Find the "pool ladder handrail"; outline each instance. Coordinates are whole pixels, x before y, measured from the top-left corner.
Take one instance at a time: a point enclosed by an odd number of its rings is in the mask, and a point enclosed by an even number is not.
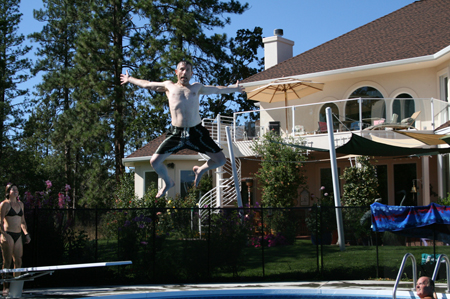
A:
[[[447,288],[446,292],[449,293],[450,293],[450,262],[448,256],[445,254],[440,254],[436,262],[436,263],[432,278],[433,281],[436,281],[442,259],[445,259],[446,265],[446,274],[447,284]]]
[[[413,281],[413,289],[414,291],[416,286],[417,280],[417,269],[416,260],[413,254],[409,253],[406,253],[403,258],[394,286],[393,291],[393,299],[396,299],[396,293],[398,286],[399,283],[403,273],[407,259],[410,258],[412,259],[412,263]]]

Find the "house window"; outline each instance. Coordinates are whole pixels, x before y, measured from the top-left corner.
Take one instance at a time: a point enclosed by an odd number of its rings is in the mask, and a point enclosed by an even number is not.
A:
[[[333,129],[338,129],[339,127],[339,120],[336,118],[339,118],[339,110],[337,106],[333,103],[327,103],[322,106],[320,110],[319,119],[320,122],[326,122],[326,108],[330,107],[332,112],[332,114],[336,115],[336,117],[333,117]]]
[[[393,102],[393,113],[397,114],[398,116],[398,121],[411,116],[415,111],[415,103],[411,95],[404,93],[400,94],[400,96],[399,94]]]
[[[362,105],[362,118],[364,123],[365,119],[366,119],[368,123],[375,118],[386,118],[386,113],[385,102],[382,100],[377,100],[377,98],[383,98],[383,95],[376,89],[372,87],[367,86],[356,89],[349,97],[349,99],[359,98],[363,98]],[[347,120],[359,120],[359,101],[350,101],[346,104],[345,115]]]
[[[191,170],[181,170],[180,173],[180,192],[181,198],[185,198],[188,193],[190,188],[192,188],[193,184],[194,184],[195,176],[194,172]]]
[[[144,192],[147,192],[148,189],[154,187],[152,188],[157,188],[158,184],[158,176],[156,172],[152,171],[150,172],[145,172],[144,177]]]

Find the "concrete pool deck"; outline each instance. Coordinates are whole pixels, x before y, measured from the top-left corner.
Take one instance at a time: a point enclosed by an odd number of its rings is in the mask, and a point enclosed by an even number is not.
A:
[[[55,299],[62,298],[83,298],[103,296],[132,294],[152,292],[189,291],[212,290],[254,289],[352,289],[380,291],[393,291],[394,281],[384,281],[370,280],[350,281],[322,281],[300,282],[281,282],[227,283],[197,284],[177,284],[155,285],[113,286],[86,287],[70,288],[53,288],[31,289],[24,289],[23,294],[23,298],[50,298]],[[400,282],[398,291],[412,291],[412,282]],[[447,287],[447,283],[436,283],[436,289],[437,293],[445,293]]]

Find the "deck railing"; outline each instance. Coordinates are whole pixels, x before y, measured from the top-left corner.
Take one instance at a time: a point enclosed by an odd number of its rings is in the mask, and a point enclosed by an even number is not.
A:
[[[377,126],[385,131],[396,127],[392,125],[411,122],[410,117],[419,112],[409,129],[425,130],[433,130],[443,124],[450,119],[449,108],[449,103],[438,99],[430,98],[423,99],[419,98],[396,99],[388,98],[356,98],[350,99],[274,108],[264,108],[265,103],[261,103],[261,108],[257,110],[238,112],[234,113],[233,120],[235,127],[234,141],[240,141],[257,138],[270,130],[274,130],[285,136],[307,136],[326,133],[326,126],[321,126],[325,121],[325,107],[332,107],[333,116],[333,124],[335,132],[356,131],[368,130]]]

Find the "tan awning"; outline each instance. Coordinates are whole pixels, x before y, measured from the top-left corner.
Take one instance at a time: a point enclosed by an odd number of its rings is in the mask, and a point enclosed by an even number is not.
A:
[[[418,140],[410,138],[406,139],[400,139],[384,138],[371,134],[370,136],[373,141],[389,145],[395,146],[406,147],[410,148],[421,147],[425,145],[426,144]]]
[[[420,141],[428,145],[435,145],[448,144],[443,140],[440,138],[447,136],[444,134],[432,134],[420,133],[410,132],[400,131],[396,131],[396,133],[402,134],[410,137]]]

